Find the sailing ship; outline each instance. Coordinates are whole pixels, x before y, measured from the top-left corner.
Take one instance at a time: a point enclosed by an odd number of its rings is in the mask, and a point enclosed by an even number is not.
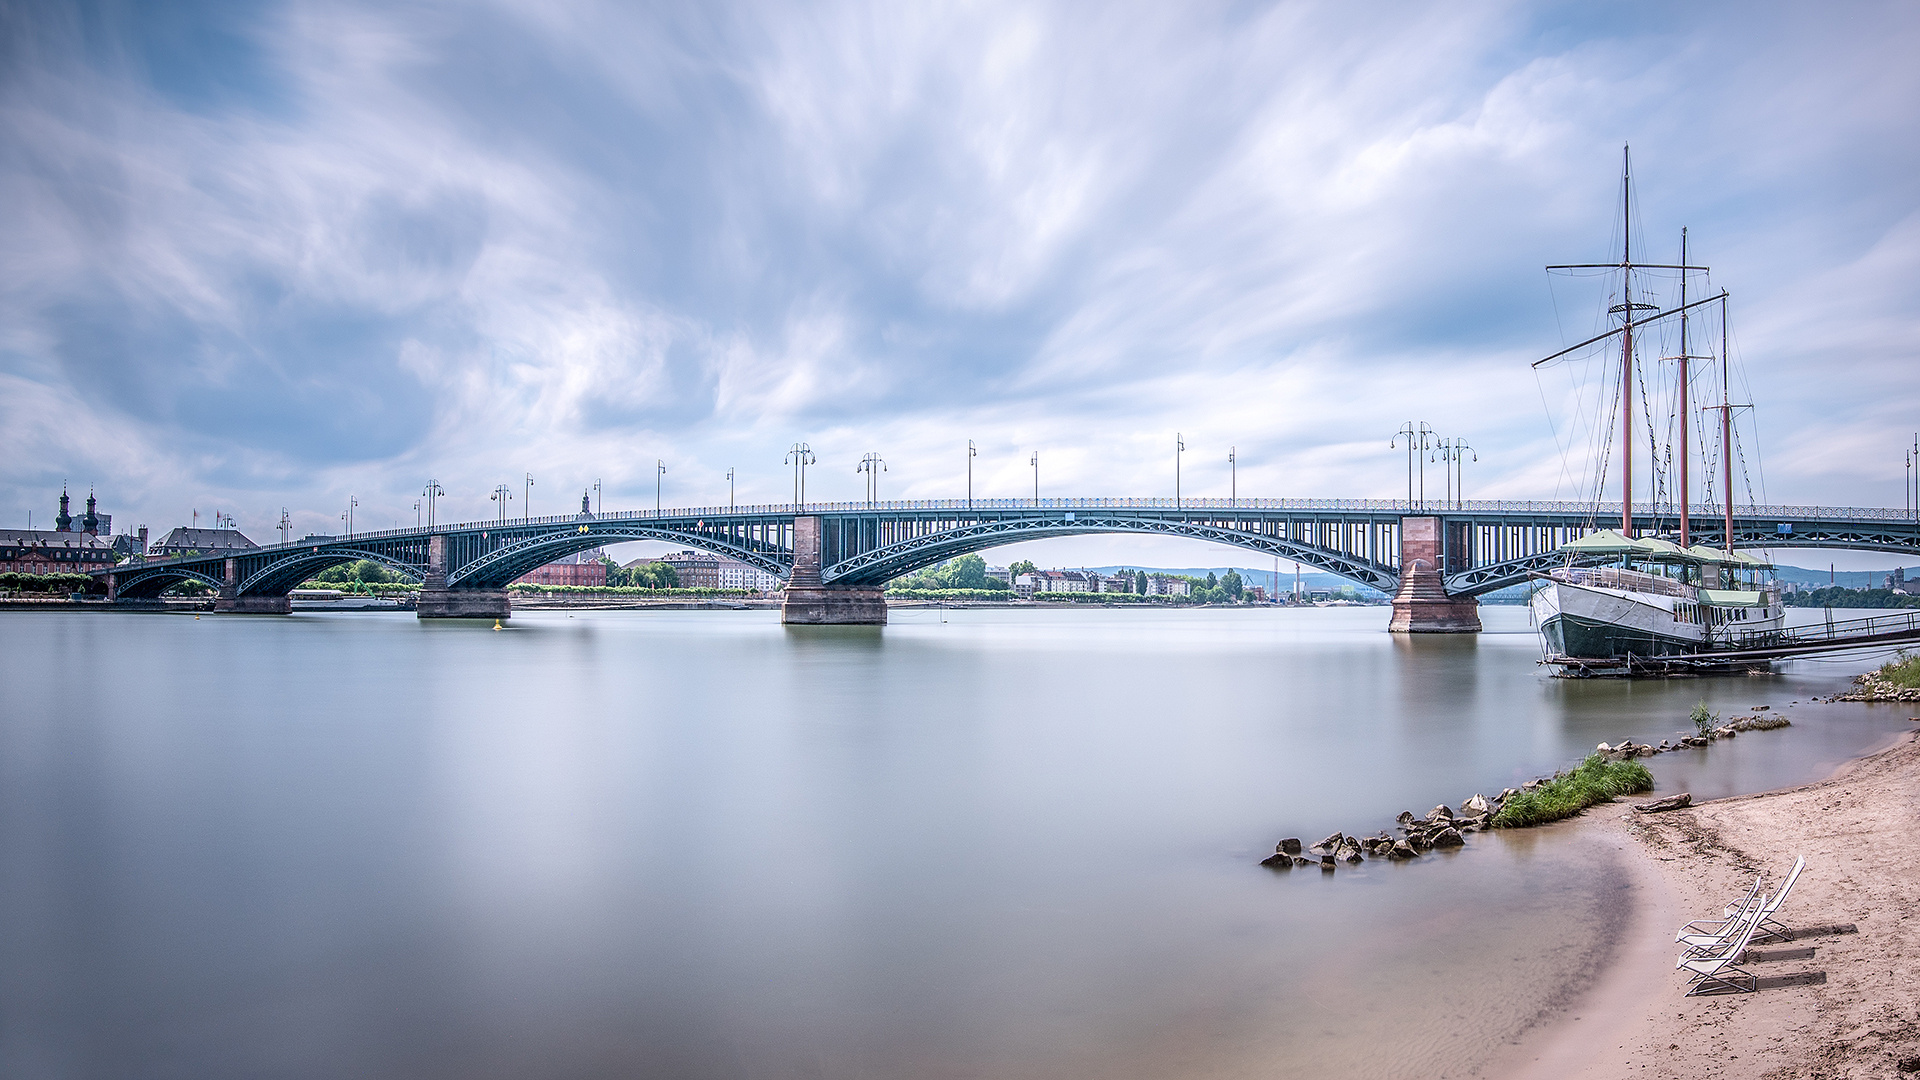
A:
[[[1621,526],[1588,534],[1560,548],[1563,564],[1538,575],[1530,606],[1550,661],[1675,656],[1724,650],[1733,640],[1782,627],[1785,613],[1767,560],[1733,548],[1731,431],[1734,406],[1727,395],[1727,291],[1690,302],[1685,297],[1689,274],[1707,272],[1707,267],[1689,265],[1683,229],[1679,264],[1636,263],[1631,240],[1631,153],[1623,152],[1621,254],[1619,263],[1555,265],[1547,270],[1608,270],[1620,274],[1619,302],[1608,309],[1618,324],[1606,332],[1534,363],[1537,367],[1618,338]],[[1677,377],[1680,464],[1676,532],[1637,529],[1633,509],[1633,412],[1636,338],[1666,320],[1678,321],[1679,341]],[[1691,313],[1712,305],[1719,307],[1721,404],[1702,410],[1719,413],[1722,521],[1721,547],[1693,544],[1688,479],[1689,362],[1716,358],[1688,355]],[[1652,302],[1650,290],[1635,296],[1635,274],[1647,271],[1678,272],[1680,301],[1668,309]]]

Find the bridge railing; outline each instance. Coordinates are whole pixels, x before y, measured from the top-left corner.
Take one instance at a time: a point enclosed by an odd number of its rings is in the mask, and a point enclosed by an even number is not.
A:
[[[541,525],[604,522],[695,519],[853,512],[1087,509],[1374,511],[1398,514],[1524,513],[1591,514],[1602,527],[1619,515],[1618,505],[1568,500],[1478,500],[1410,502],[1403,500],[1351,499],[1094,497],[1086,498],[1039,498],[852,501],[707,506],[485,520],[416,528],[358,532],[348,536],[316,536],[274,547],[291,547],[442,532],[521,528]],[[1829,507],[1798,505],[1747,505],[1734,508],[1736,518],[1904,522],[1913,520],[1913,512],[1897,508]],[[1674,518],[1678,511],[1667,505],[1635,504],[1635,516]],[[1723,515],[1723,507],[1703,504],[1690,509],[1690,515],[1709,525]]]
[[[147,557],[142,566],[163,565],[181,560],[297,550],[305,547],[423,536],[440,533],[519,529],[538,526],[617,522],[671,521],[678,525],[693,520],[751,517],[787,517],[799,514],[912,511],[1109,510],[1223,510],[1329,512],[1371,512],[1407,515],[1490,514],[1575,514],[1592,516],[1598,528],[1617,518],[1619,506],[1571,500],[1402,500],[1350,499],[1094,497],[1090,498],[1032,498],[857,501],[711,506],[498,519],[332,535],[318,535],[253,549],[198,556]],[[1913,511],[1895,508],[1749,504],[1735,507],[1735,516],[1743,519],[1904,523],[1915,521]],[[1635,516],[1674,519],[1678,509],[1668,504],[1635,504]],[[1704,525],[1710,525],[1725,513],[1721,506],[1700,504],[1688,512]]]

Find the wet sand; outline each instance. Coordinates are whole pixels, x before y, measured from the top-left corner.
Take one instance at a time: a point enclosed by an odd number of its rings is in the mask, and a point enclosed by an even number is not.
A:
[[[1623,803],[1606,806],[1561,827],[1603,840],[1623,853],[1635,910],[1606,974],[1568,1015],[1530,1037],[1490,1072],[1522,1080],[1616,1080],[1629,1077],[1900,1077],[1920,1073],[1920,862],[1913,843],[1920,823],[1920,732],[1898,736],[1893,746],[1849,764],[1825,781],[1785,790],[1711,801],[1680,811],[1642,816]],[[1760,979],[1756,993],[1686,998],[1687,979],[1675,969],[1674,931],[1688,919],[1714,917],[1765,869],[1771,891],[1802,853],[1808,863],[1779,917],[1797,933],[1793,941],[1754,947],[1744,967]]]

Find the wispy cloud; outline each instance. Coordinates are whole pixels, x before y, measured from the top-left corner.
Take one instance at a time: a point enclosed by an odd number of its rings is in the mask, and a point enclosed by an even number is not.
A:
[[[398,519],[429,475],[453,491],[449,513],[485,516],[490,487],[531,470],[548,506],[599,477],[613,506],[647,501],[659,458],[674,502],[719,499],[735,466],[743,499],[784,499],[783,448],[806,438],[824,458],[813,491],[852,496],[860,452],[887,455],[886,491],[928,497],[960,492],[969,437],[982,445],[975,487],[992,495],[1028,492],[1032,450],[1051,494],[1159,494],[1171,489],[1171,433],[1189,436],[1188,490],[1225,492],[1230,445],[1247,495],[1386,496],[1403,489],[1404,461],[1384,444],[1410,416],[1474,442],[1473,494],[1537,497],[1580,493],[1584,397],[1525,366],[1590,325],[1593,298],[1564,283],[1550,292],[1539,267],[1605,253],[1620,143],[1634,141],[1646,242],[1664,252],[1684,224],[1735,296],[1739,343],[1777,500],[1894,502],[1902,438],[1920,396],[1912,371],[1920,208],[1914,187],[1917,17],[1895,3],[1819,18],[1794,5],[1734,5],[1618,22],[1551,5],[699,5],[674,10],[548,2],[489,6],[292,3],[245,10],[178,4],[100,13],[45,4],[0,16],[0,448],[4,505],[40,508],[61,478],[97,482],[120,523],[174,524],[194,506],[233,507],[260,532],[288,505],[303,528],[326,525],[349,491]]]

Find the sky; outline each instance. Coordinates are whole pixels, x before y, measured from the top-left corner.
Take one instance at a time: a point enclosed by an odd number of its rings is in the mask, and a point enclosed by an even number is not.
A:
[[[163,530],[223,511],[264,542],[286,509],[298,534],[336,531],[352,498],[358,528],[411,524],[423,485],[438,480],[442,521],[493,518],[498,485],[535,514],[569,512],[595,482],[610,509],[725,504],[791,499],[790,445],[811,446],[810,499],[862,498],[861,456],[883,456],[882,498],[962,497],[971,439],[977,497],[1031,497],[1035,451],[1042,496],[1171,496],[1177,433],[1187,495],[1353,498],[1405,496],[1407,457],[1388,442],[1409,421],[1467,441],[1470,498],[1590,497],[1606,381],[1603,360],[1529,365],[1604,328],[1605,279],[1546,275],[1544,265],[1616,259],[1622,146],[1633,147],[1636,245],[1670,263],[1686,226],[1692,258],[1731,294],[1732,397],[1744,403],[1741,486],[1763,502],[1902,506],[1903,455],[1920,423],[1920,64],[1920,9],[1908,4],[959,3],[33,3],[0,1],[0,511],[9,525],[50,522],[61,483],[96,492],[117,527]],[[1022,555],[1057,565],[1221,562],[1219,550],[1113,537],[1051,541]]]

